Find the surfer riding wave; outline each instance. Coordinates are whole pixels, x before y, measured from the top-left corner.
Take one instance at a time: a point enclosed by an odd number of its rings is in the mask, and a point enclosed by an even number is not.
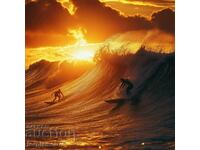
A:
[[[124,88],[126,85],[126,94],[129,95],[130,95],[130,92],[133,87],[133,85],[130,80],[122,78],[121,79],[120,78],[121,82],[120,88]]]
[[[53,102],[57,101],[55,100],[59,101],[63,98],[64,98],[64,94],[62,93],[60,89],[59,89],[53,93],[54,95],[54,97]],[[57,99],[58,97],[58,100]]]

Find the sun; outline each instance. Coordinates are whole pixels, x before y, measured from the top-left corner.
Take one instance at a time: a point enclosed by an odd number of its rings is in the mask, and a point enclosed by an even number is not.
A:
[[[93,56],[94,58],[95,53],[94,49],[91,48],[91,43],[88,43],[85,37],[85,35],[87,31],[83,28],[79,27],[80,28],[76,28],[68,30],[68,33],[72,36],[73,36],[76,41],[73,45],[74,48],[71,54],[72,57],[70,58],[73,60],[80,60],[89,61],[93,61]]]
[[[83,60],[92,61],[93,59],[94,53],[91,51],[84,51],[78,50],[80,51],[75,51],[72,55],[72,59],[75,60]]]

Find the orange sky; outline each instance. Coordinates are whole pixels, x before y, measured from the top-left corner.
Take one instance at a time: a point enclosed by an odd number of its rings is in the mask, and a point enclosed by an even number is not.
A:
[[[102,2],[106,4],[106,6],[108,6],[119,11],[124,15],[134,15],[139,14],[147,16],[151,16],[151,14],[155,11],[157,11],[166,8],[170,8],[174,10],[175,6],[175,0],[100,0],[100,2]],[[65,7],[72,13],[70,14],[74,14],[76,10],[76,6],[73,5],[72,0],[56,0],[62,3],[64,7]]]
[[[119,33],[125,32],[131,30],[150,29],[154,27],[151,22],[152,14],[167,8],[174,10],[174,0],[145,0],[141,1],[137,0],[74,0],[26,0],[26,47],[58,46],[63,46],[72,44],[76,42],[76,40],[73,35],[70,34],[69,30],[76,28],[81,28],[86,32],[84,32],[86,40],[90,43],[101,42],[113,35]],[[157,16],[157,20],[159,23],[159,19]]]
[[[26,44],[26,67],[27,67],[34,62],[41,59],[46,59],[52,61],[63,60],[70,57],[77,59],[86,59],[91,60],[91,58],[94,53],[104,41],[114,35],[130,31],[139,31],[150,30],[155,28],[173,35],[175,34],[175,23],[174,0],[142,0],[144,1],[136,0],[26,0],[25,11],[25,22],[26,30],[25,28]]]
[[[106,5],[118,10],[119,11],[123,14],[126,15],[136,15],[138,14],[143,15],[147,17],[150,17],[153,12],[161,10],[167,8],[171,8],[173,11],[175,8],[175,1],[173,0],[101,0],[101,1],[106,3]]]

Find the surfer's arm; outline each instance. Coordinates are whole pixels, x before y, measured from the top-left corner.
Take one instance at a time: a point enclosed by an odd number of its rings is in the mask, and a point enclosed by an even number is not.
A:
[[[126,84],[123,82],[122,81],[121,88],[124,88]]]
[[[54,95],[54,93],[51,93],[52,98]]]
[[[123,81],[120,86],[121,89],[123,86]]]
[[[64,95],[61,91],[61,94],[64,98]]]

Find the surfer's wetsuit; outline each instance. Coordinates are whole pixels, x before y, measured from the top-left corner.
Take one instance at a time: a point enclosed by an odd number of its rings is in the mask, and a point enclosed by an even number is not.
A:
[[[126,85],[127,87],[126,92],[128,96],[130,94],[130,90],[133,88],[133,84],[127,79],[120,78],[122,79],[120,79],[121,81],[122,82],[120,87],[122,88]]]
[[[53,101],[54,103],[58,97],[58,101],[60,101],[63,96],[64,98],[64,96],[60,89],[54,92],[54,97],[55,97]]]

